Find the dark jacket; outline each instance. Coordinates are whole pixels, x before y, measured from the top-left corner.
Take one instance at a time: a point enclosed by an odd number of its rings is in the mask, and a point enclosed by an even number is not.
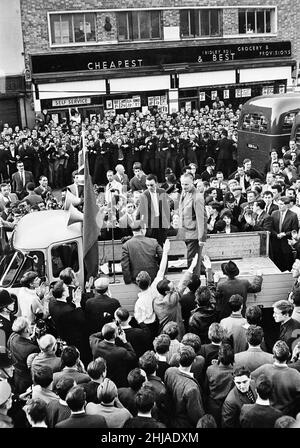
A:
[[[240,426],[243,428],[273,428],[275,423],[277,419],[283,415],[282,412],[271,406],[256,404],[244,404],[241,409],[240,418]]]
[[[107,428],[107,426],[105,418],[99,415],[89,415],[84,412],[83,413],[77,414],[73,414],[67,419],[56,424],[54,428]]]
[[[91,335],[89,339],[94,360],[99,356],[105,358],[107,365],[107,377],[109,378],[119,387],[127,386],[127,376],[129,372],[136,364],[136,355],[132,346],[130,343],[124,343],[117,337],[115,344],[106,341],[102,339],[102,333],[96,333]]]
[[[251,404],[250,400],[246,394],[242,394],[235,386],[229,393],[224,402],[222,409],[222,428],[240,428],[240,415],[241,409],[244,404]],[[254,381],[250,383],[250,388],[255,399],[257,398]]]
[[[84,312],[88,328],[89,334],[101,331],[104,324],[111,322],[114,318],[114,312],[121,306],[119,301],[117,299],[109,297],[107,294],[102,294],[96,293],[94,297],[88,299],[85,305],[85,310]]]
[[[189,321],[188,326],[188,331],[196,334],[200,337],[202,345],[209,343],[208,335],[208,331],[209,327],[212,323],[217,321],[217,315],[216,308],[214,304],[210,304],[207,306],[199,306],[192,311]]]

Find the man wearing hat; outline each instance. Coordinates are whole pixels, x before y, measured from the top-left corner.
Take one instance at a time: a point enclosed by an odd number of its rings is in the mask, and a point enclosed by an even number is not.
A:
[[[206,168],[204,172],[201,173],[201,178],[203,181],[207,181],[210,182],[211,177],[215,176],[214,175],[215,165],[215,161],[213,158],[209,157],[206,160],[206,165],[205,163]]]
[[[246,306],[247,296],[247,292],[254,293],[261,291],[262,281],[263,280],[262,273],[257,271],[257,273],[254,278],[252,282],[246,279],[240,279],[236,278],[239,274],[239,269],[237,265],[231,260],[226,263],[221,263],[221,267],[223,274],[228,278],[222,282],[218,282],[216,292],[216,305],[217,311],[219,315],[219,320],[223,319],[231,315],[231,310],[229,302],[231,296],[237,294],[241,295],[243,298],[243,303],[242,314],[244,315]]]
[[[94,283],[94,289],[95,291],[94,296],[88,299],[85,306],[85,315],[89,333],[90,334],[100,331],[105,323],[111,322],[114,318],[114,314],[116,310],[120,307],[120,303],[117,299],[110,297],[108,289],[109,287],[109,277],[101,277],[96,279]]]
[[[4,381],[0,381],[0,429],[5,428],[13,428],[13,423],[11,418],[7,414],[12,405],[12,392],[11,387],[8,382]]]

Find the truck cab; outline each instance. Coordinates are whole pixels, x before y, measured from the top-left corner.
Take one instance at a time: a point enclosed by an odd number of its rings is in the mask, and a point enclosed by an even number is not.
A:
[[[49,210],[45,211],[33,212],[22,217],[13,232],[11,242],[12,249],[0,259],[0,287],[8,289],[16,293],[21,286],[20,280],[26,271],[31,270],[36,271],[42,279],[47,278],[50,283],[58,280],[60,271],[66,267],[71,267],[77,275],[80,284],[83,288],[84,281],[84,277],[82,239],[82,223],[78,222],[68,225],[69,217],[69,212],[64,210]]]

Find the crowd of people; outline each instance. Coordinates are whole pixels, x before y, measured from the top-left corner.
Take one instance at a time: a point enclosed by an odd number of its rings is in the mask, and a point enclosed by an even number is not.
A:
[[[50,284],[40,279],[37,272],[28,270],[20,280],[22,288],[14,295],[4,289],[0,291],[0,427],[101,428],[200,428],[299,427],[300,400],[300,342],[299,235],[300,151],[294,143],[270,154],[270,160],[260,171],[254,168],[249,158],[238,165],[236,131],[239,112],[216,102],[211,110],[207,107],[188,113],[143,115],[139,112],[108,117],[54,123],[46,112],[34,130],[4,127],[0,140],[1,212],[1,241],[3,250],[10,234],[23,214],[48,209],[64,208],[67,199],[83,209],[83,187],[77,170],[79,150],[86,145],[97,203],[105,218],[100,238],[109,239],[113,228],[116,238],[123,238],[122,266],[125,283],[135,282],[139,289],[132,314],[109,291],[109,278],[102,275],[89,279],[83,292],[71,267],[63,267],[57,282]],[[295,282],[291,295],[273,304],[275,336],[271,338],[260,306],[247,306],[247,293],[261,291],[263,275],[258,271],[252,282],[238,278],[239,269],[232,260],[220,265],[226,280],[222,283],[213,275],[210,257],[200,255],[206,233],[232,233],[270,230],[270,256],[281,271],[292,270]],[[169,237],[178,234],[185,226],[188,266],[177,286],[166,277],[170,246]],[[149,257],[160,261],[158,265],[143,259],[141,250],[130,252],[131,242],[140,238],[149,240]],[[206,276],[206,286],[201,286],[200,265]],[[128,261],[134,252],[135,270]]]

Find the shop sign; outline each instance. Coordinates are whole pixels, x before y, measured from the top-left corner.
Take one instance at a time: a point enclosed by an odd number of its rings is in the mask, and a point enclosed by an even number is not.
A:
[[[291,57],[291,41],[279,41],[275,42],[263,42],[243,44],[223,44],[208,46],[204,45],[182,46],[159,48],[117,50],[76,53],[76,57],[71,53],[31,55],[32,74],[42,73],[88,71],[105,71],[128,70],[133,71],[140,68],[151,67],[161,67],[170,64],[180,64],[184,63],[199,64],[205,63],[230,62],[239,60],[276,58]]]
[[[69,106],[86,105],[91,104],[91,98],[89,97],[73,97],[75,98],[56,99],[52,100],[52,107],[65,107]]]

